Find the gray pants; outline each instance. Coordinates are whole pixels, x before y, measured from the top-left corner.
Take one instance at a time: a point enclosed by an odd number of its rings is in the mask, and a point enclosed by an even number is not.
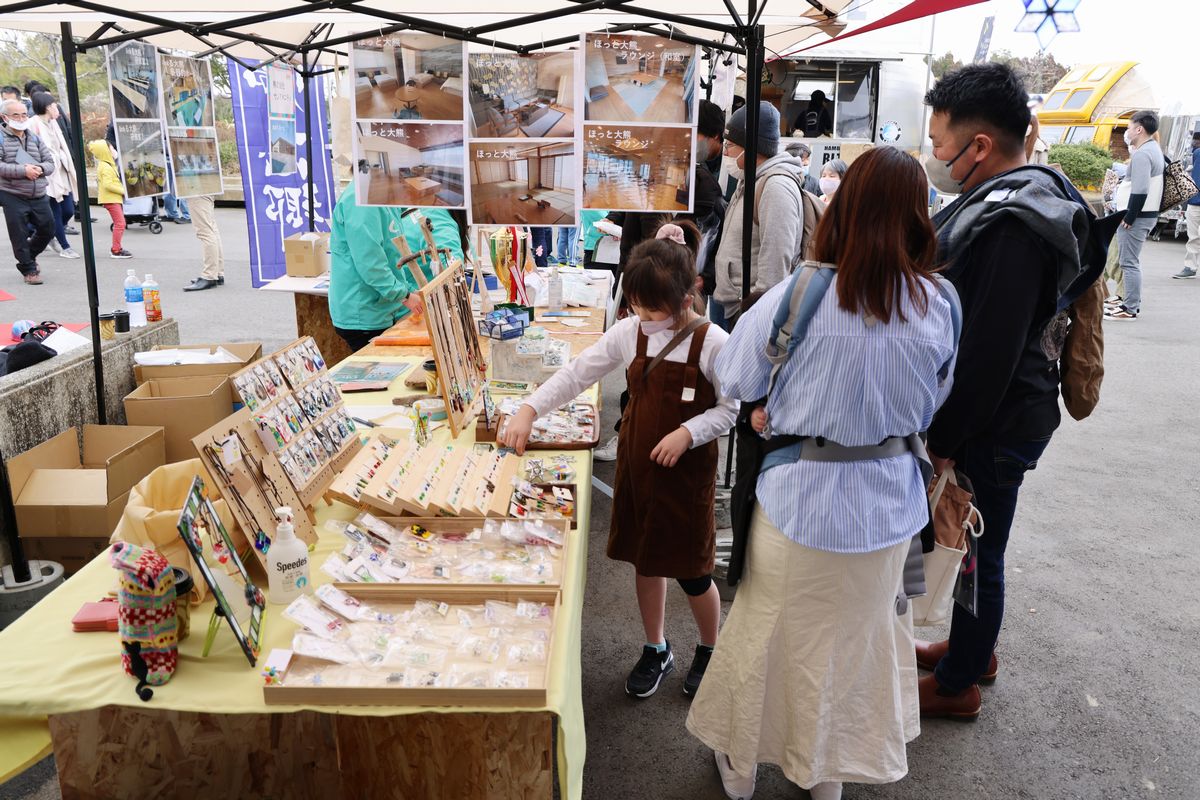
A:
[[[1124,275],[1125,292],[1124,297],[1124,304],[1127,309],[1135,314],[1140,312],[1142,280],[1140,266],[1141,251],[1148,235],[1157,223],[1157,218],[1138,218],[1129,229],[1123,226],[1118,229],[1117,242],[1119,250],[1119,263]]]

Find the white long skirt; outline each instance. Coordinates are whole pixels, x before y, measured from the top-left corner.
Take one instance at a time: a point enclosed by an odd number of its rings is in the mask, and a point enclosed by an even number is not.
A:
[[[895,599],[902,580],[908,542],[868,554],[839,554],[807,548],[786,538],[758,507],[752,521],[746,571],[687,721],[687,728],[708,747],[726,754],[739,774],[749,775],[758,763],[776,764],[790,781],[806,789],[823,782],[890,783],[907,775],[906,743],[920,735],[916,664],[910,612],[902,617],[895,613]]]

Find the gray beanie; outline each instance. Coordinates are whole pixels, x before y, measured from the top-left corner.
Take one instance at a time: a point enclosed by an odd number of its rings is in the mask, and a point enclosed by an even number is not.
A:
[[[758,124],[758,154],[767,157],[774,157],[778,152],[780,137],[780,116],[778,110],[768,102],[760,101]],[[741,147],[746,148],[746,105],[731,114],[726,126],[725,138]]]

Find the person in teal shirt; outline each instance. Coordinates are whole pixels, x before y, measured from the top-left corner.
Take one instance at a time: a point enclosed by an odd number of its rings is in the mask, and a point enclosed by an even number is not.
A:
[[[581,226],[583,230],[584,267],[590,269],[593,265],[595,249],[604,233],[595,228],[594,223],[605,218],[606,211],[583,210],[579,212]]]
[[[412,217],[402,217],[404,209],[397,207],[359,206],[352,182],[340,195],[333,210],[330,241],[331,259],[329,298],[330,315],[336,331],[355,352],[409,314],[421,310],[421,300],[415,293],[417,286],[408,269],[399,270],[395,267],[402,255],[391,240],[402,233],[414,252],[426,247],[426,240]],[[438,247],[449,249],[457,259],[463,258],[459,226],[444,209],[424,208],[419,212],[432,222],[434,240]],[[428,279],[433,277],[428,265],[422,265]]]

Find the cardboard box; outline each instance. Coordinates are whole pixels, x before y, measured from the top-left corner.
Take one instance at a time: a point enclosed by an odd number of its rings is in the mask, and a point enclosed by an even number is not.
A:
[[[229,378],[220,375],[148,380],[123,399],[128,424],[138,426],[161,426],[165,432],[166,462],[170,463],[197,458],[197,452],[191,440],[233,413],[233,396]]]
[[[164,433],[161,427],[84,425],[83,430],[83,449],[81,454],[78,443],[78,429],[72,428],[8,461],[8,467],[21,539],[53,537],[108,538],[116,527],[125,507],[130,489],[153,470],[165,463]]]
[[[228,376],[242,369],[249,363],[262,358],[262,343],[249,342],[235,343],[187,345],[157,345],[151,350],[178,349],[201,349],[212,353],[216,352],[216,348],[221,347],[240,359],[240,362],[209,364],[146,366],[134,365],[135,378],[138,385],[152,379],[175,378],[201,376]]]
[[[30,559],[56,562],[63,566],[65,575],[70,576],[84,567],[97,556],[106,551],[110,544],[110,536],[92,537],[31,537],[21,536],[22,545],[26,556]],[[123,497],[128,498],[128,493]]]
[[[295,234],[284,239],[286,275],[296,277],[315,277],[330,272],[329,233],[313,232],[314,239],[302,238],[311,235],[307,233]]]

